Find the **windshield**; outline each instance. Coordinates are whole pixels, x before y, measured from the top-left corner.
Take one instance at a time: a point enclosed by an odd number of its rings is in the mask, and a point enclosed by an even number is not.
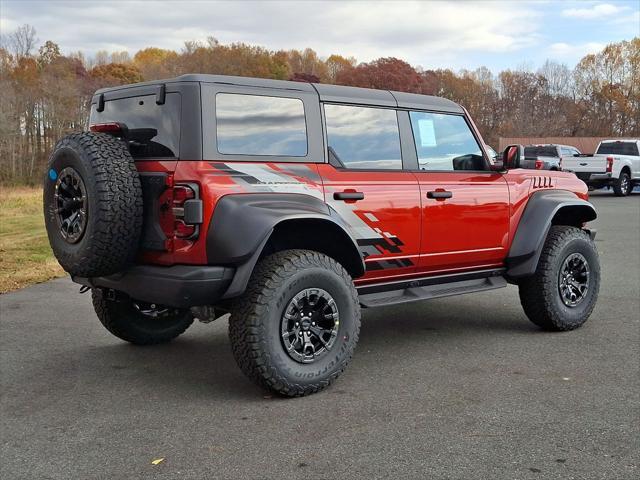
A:
[[[637,156],[639,155],[637,143],[635,142],[608,142],[604,143],[601,143],[596,153],[599,154],[627,155],[633,156]]]
[[[553,146],[528,146],[524,148],[524,157],[558,157],[557,147]]]

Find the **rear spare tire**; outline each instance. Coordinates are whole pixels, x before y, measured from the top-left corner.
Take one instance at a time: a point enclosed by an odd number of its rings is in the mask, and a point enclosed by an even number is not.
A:
[[[133,260],[138,248],[142,228],[143,210],[142,192],[139,176],[132,158],[125,143],[114,137],[103,133],[84,132],[67,135],[57,143],[49,159],[44,185],[43,198],[46,229],[51,247],[59,263],[71,275],[85,277],[105,276],[121,271]]]

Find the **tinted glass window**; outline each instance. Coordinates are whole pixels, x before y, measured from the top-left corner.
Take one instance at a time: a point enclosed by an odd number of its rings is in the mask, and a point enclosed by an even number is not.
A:
[[[599,154],[624,155],[638,156],[639,154],[637,144],[634,142],[608,142],[600,144],[600,145],[596,153]]]
[[[420,112],[410,112],[410,116],[420,169],[439,171],[464,170],[482,170],[486,169],[481,150],[463,116]]]
[[[399,131],[396,111],[388,109],[333,105],[324,105],[330,161],[346,168],[363,169],[402,169]]]
[[[127,130],[127,137],[131,153],[134,158],[152,158],[179,157],[180,126],[181,106],[180,94],[175,93],[168,93],[164,105],[156,105],[155,95],[147,95],[106,101],[103,112],[98,112],[94,105],[91,113],[90,124],[117,122],[126,124]]]
[[[524,149],[524,153],[525,157],[558,157],[557,147],[553,146],[526,146]]]
[[[255,155],[303,157],[307,155],[307,136],[303,101],[299,99],[251,95],[219,93],[216,98],[217,149],[221,154]]]
[[[562,156],[566,156],[571,155],[571,153],[569,149],[562,147],[561,150],[561,154]]]

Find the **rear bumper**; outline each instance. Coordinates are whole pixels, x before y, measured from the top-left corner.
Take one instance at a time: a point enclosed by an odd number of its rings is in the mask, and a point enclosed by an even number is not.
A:
[[[179,265],[167,267],[160,266],[138,265],[120,273],[111,276],[87,278],[83,277],[72,277],[72,281],[89,287],[111,289],[124,293],[137,300],[169,306],[185,308],[193,306],[209,305],[214,303],[221,298],[231,283],[235,272],[234,268],[218,266],[197,266]]]
[[[602,184],[606,184],[611,183],[614,179],[611,173],[599,173],[583,172],[579,172],[575,174],[582,180],[587,183]]]

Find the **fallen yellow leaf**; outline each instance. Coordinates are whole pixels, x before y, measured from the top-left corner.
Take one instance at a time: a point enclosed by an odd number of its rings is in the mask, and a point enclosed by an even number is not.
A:
[[[160,458],[152,460],[152,462],[150,462],[154,465],[157,465],[164,461],[164,458]]]

